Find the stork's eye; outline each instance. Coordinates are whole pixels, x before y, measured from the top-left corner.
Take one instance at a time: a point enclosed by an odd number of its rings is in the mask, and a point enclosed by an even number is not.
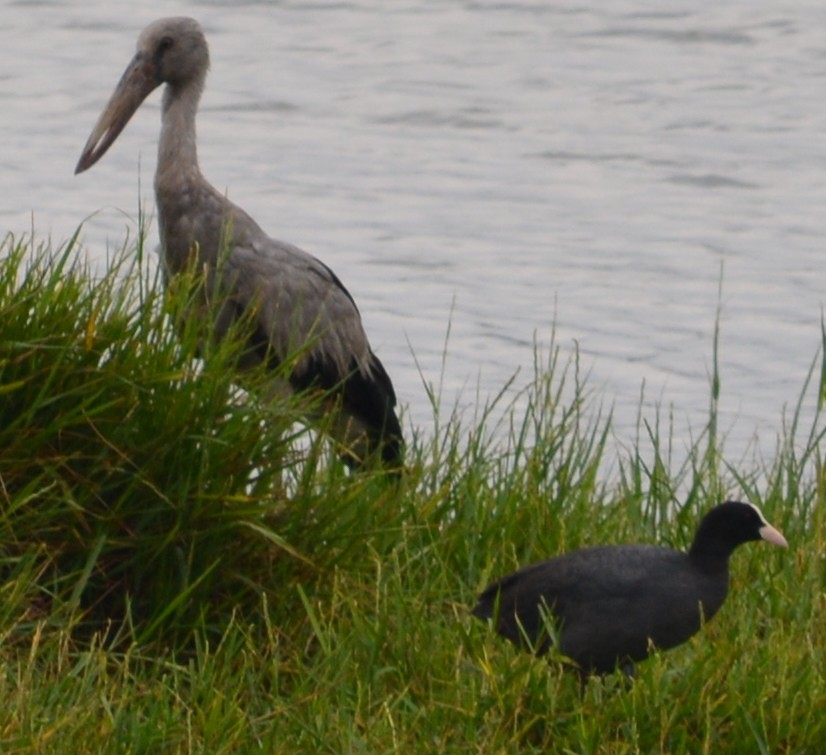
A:
[[[161,54],[165,52],[174,46],[174,41],[173,37],[169,36],[164,36],[160,41],[158,45],[158,53]]]

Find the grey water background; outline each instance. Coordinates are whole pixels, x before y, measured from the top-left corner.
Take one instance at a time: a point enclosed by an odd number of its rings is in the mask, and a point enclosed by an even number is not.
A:
[[[553,333],[565,360],[576,352],[596,400],[614,411],[615,438],[623,445],[633,440],[637,415],[673,414],[675,443],[686,446],[708,417],[714,324],[720,310],[721,425],[731,456],[758,448],[769,456],[821,345],[826,225],[826,6],[819,2],[507,2],[436,0],[293,2],[188,1],[136,3],[108,0],[29,2],[2,0],[0,4],[0,229],[65,242],[83,221],[83,243],[97,261],[135,234],[139,208],[151,213],[160,95],[152,95],[102,161],[85,175],[72,175],[81,148],[132,53],[139,30],[156,17],[183,13],[203,22],[213,59],[198,124],[200,158],[206,177],[254,216],[271,235],[304,247],[333,267],[358,302],[372,343],[394,380],[409,425],[426,435],[434,422],[423,381],[440,386],[443,410],[473,407],[499,392],[515,372],[518,387],[532,376],[535,342],[547,352]],[[804,420],[815,415],[817,381],[804,396]]]

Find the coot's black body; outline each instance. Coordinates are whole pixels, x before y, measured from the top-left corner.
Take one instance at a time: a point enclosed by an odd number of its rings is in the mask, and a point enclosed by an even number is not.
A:
[[[648,545],[622,545],[585,548],[527,567],[490,585],[481,595],[472,613],[480,619],[493,619],[499,633],[516,644],[528,646],[541,655],[552,647],[544,618],[546,613],[554,619],[560,652],[574,660],[584,673],[609,673],[619,665],[630,671],[633,663],[647,657],[652,645],[664,650],[685,642],[718,611],[728,592],[728,558],[736,547],[746,541],[762,539],[786,547],[784,537],[766,522],[759,510],[750,504],[729,501],[712,509],[702,520],[689,553]]]

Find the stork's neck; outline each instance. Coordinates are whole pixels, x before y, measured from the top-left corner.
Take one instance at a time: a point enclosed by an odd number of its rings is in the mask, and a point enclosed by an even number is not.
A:
[[[190,82],[183,86],[167,85],[164,91],[162,107],[162,125],[159,146],[156,176],[156,191],[160,194],[164,189],[175,192],[187,184],[201,179],[197,155],[195,120],[204,80]]]

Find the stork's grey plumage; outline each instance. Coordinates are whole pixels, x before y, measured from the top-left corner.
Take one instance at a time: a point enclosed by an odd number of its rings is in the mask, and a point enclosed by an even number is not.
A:
[[[222,335],[240,314],[255,311],[255,329],[247,359],[275,364],[295,353],[301,354],[288,382],[294,391],[315,387],[336,392],[341,409],[330,426],[346,460],[356,462],[378,455],[386,465],[400,468],[403,445],[401,430],[394,408],[396,401],[393,386],[381,362],[372,352],[355,302],[335,274],[319,260],[295,246],[270,238],[248,214],[219,192],[202,176],[197,159],[195,118],[209,64],[208,48],[202,29],[194,19],[179,17],[158,20],[146,28],[139,37],[137,51],[85,145],[75,172],[87,170],[103,156],[148,94],[165,83],[155,187],[161,238],[162,263],[168,277],[188,269],[196,254],[199,265],[215,270],[221,253],[220,272],[214,276],[222,303],[216,323],[217,335]]]

